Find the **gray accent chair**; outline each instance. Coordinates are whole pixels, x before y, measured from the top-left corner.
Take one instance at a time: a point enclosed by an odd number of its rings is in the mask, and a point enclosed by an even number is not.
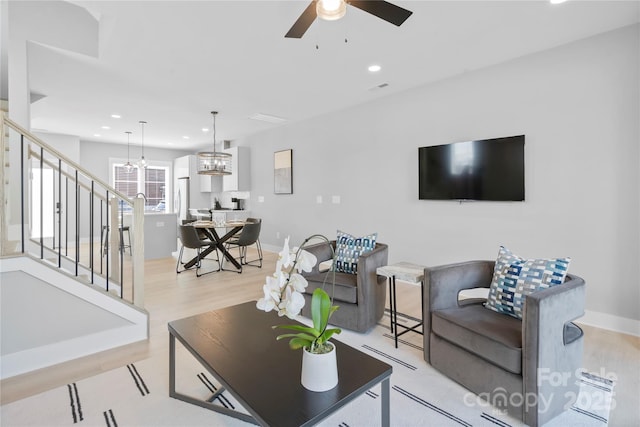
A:
[[[311,297],[315,288],[324,288],[331,297],[333,293],[334,303],[340,307],[331,317],[330,322],[333,325],[358,332],[366,332],[378,322],[384,313],[386,297],[386,277],[377,275],[376,269],[388,264],[388,245],[379,242],[371,252],[360,255],[357,264],[357,274],[335,272],[335,288],[333,284],[333,272],[319,272],[319,264],[332,259],[333,252],[327,243],[323,242],[304,248],[309,252],[315,255],[319,261],[310,273],[303,273],[309,284],[304,292],[305,304],[300,314],[311,318]],[[335,251],[336,240],[330,242]]]
[[[571,406],[578,394],[577,372],[581,368],[583,348],[583,331],[571,322],[584,314],[585,283],[582,278],[568,273],[563,284],[533,293],[525,299],[523,320],[487,309],[479,299],[459,300],[460,290],[476,288],[489,288],[492,280],[494,261],[472,261],[425,269],[424,316],[424,357],[433,367],[498,408],[532,426],[542,425]]]

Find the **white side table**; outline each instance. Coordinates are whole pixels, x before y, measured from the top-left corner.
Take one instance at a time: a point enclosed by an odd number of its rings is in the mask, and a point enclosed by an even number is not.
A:
[[[423,310],[424,298],[424,266],[405,262],[400,262],[393,264],[377,268],[376,274],[386,276],[389,283],[390,316],[391,320],[390,323],[391,331],[394,335],[395,343],[395,347],[398,348],[398,337],[408,332],[412,331],[423,335],[423,331],[416,329],[423,326],[423,320],[412,326],[407,326],[402,324],[398,324],[397,319],[398,314],[396,292],[396,279],[416,285],[421,286],[421,306]],[[398,327],[406,329],[398,333]],[[409,317],[401,313],[400,313],[400,316]]]

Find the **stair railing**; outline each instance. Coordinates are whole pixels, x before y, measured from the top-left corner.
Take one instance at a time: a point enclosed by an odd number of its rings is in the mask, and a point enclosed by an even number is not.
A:
[[[20,253],[28,253],[72,274],[82,280],[139,307],[144,308],[144,212],[145,202],[143,198],[130,199],[7,117],[4,111],[2,115],[0,134],[2,142],[0,176],[2,180],[0,199],[3,205],[0,215],[0,229],[1,255],[5,256]]]

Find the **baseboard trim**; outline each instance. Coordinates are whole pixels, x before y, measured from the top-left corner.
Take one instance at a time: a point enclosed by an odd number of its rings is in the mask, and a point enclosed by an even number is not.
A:
[[[588,310],[585,310],[585,315],[575,322],[586,325],[621,333],[640,337],[640,320],[631,319],[612,315],[605,313]]]

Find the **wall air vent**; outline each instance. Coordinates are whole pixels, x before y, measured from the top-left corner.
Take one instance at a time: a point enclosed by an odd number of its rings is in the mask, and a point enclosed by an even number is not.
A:
[[[248,117],[250,118],[250,119],[262,121],[266,122],[279,124],[287,121],[287,119],[271,115],[260,113],[256,113]]]

